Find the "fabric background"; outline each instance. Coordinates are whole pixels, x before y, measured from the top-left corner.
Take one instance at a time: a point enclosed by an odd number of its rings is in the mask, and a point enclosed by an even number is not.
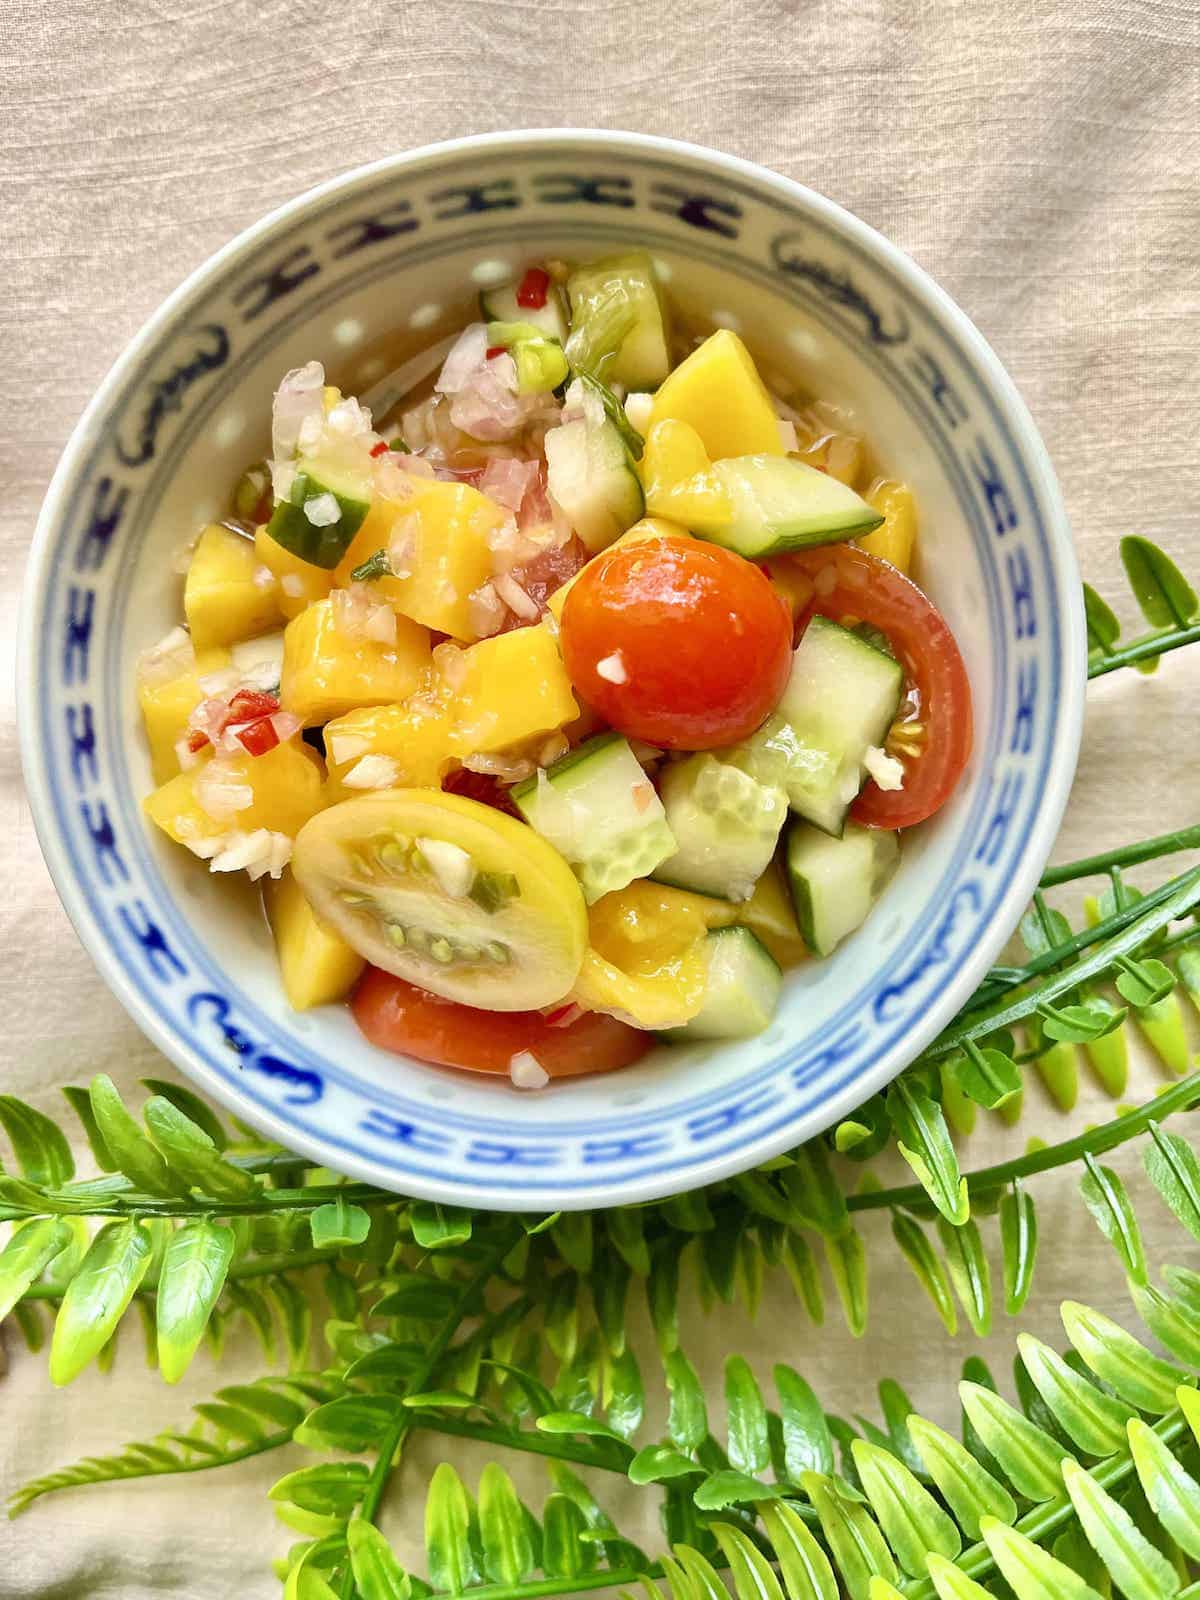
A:
[[[529,0],[386,6],[357,0],[0,0],[0,337],[8,375],[0,394],[0,636],[5,654],[0,721],[1,1087],[52,1109],[60,1086],[106,1069],[124,1086],[165,1067],[104,990],[57,903],[34,840],[15,747],[11,653],[22,571],[40,499],[68,434],[103,373],[149,313],[187,273],[254,218],[320,180],[393,150],[474,131],[544,125],[609,126],[680,136],[757,160],[831,195],[890,236],[936,276],[991,340],[1032,406],[1062,480],[1085,574],[1114,600],[1122,594],[1115,539],[1142,530],[1200,569],[1197,381],[1200,373],[1200,11],[1193,0],[896,0],[746,0],[736,5]],[[266,1597],[278,1592],[266,1564],[292,1537],[272,1521],[264,1489],[302,1456],[297,1449],[222,1473],[80,1491],[42,1502],[0,1539],[0,1597],[10,1600]],[[1200,770],[1194,739],[1200,662],[1172,658],[1155,678],[1116,674],[1093,689],[1075,799],[1057,853],[1062,859],[1195,820]],[[954,1414],[953,1377],[975,1340],[947,1343],[881,1228],[871,1228],[873,1318],[867,1338],[852,1346],[834,1313],[818,1332],[772,1297],[754,1329],[739,1315],[712,1321],[691,1340],[713,1374],[729,1349],[803,1367],[832,1411],[872,1411],[877,1376],[893,1373],[935,1417]],[[145,1371],[137,1337],[127,1338],[110,1377],[87,1374],[66,1397],[50,1390],[44,1364],[13,1336],[0,1397],[0,1488],[178,1421],[219,1382],[203,1355],[176,1392]],[[1023,1325],[1055,1340],[1058,1299],[1078,1292],[1114,1315],[1129,1316],[1116,1262],[1064,1179],[1040,1184],[1044,1259]],[[393,1501],[389,1530],[410,1546],[427,1460],[418,1448]],[[233,1340],[221,1378],[254,1375],[259,1363],[248,1342]],[[1035,1096],[1023,1130],[1060,1138],[1064,1126]],[[1015,1329],[1003,1324],[990,1343],[998,1372],[1007,1372]],[[980,1165],[1005,1138],[977,1133],[966,1159]],[[454,1457],[470,1477],[481,1463],[465,1448]]]

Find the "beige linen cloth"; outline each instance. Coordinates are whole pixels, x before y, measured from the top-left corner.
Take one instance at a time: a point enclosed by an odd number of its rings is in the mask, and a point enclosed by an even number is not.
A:
[[[1062,481],[1086,575],[1114,600],[1122,594],[1115,545],[1121,533],[1144,531],[1200,572],[1200,13],[1194,0],[963,0],[941,4],[872,0],[743,0],[742,5],[525,0],[415,5],[301,0],[0,0],[0,339],[6,374],[0,397],[0,636],[5,654],[0,721],[0,1087],[53,1109],[61,1086],[105,1069],[125,1086],[167,1069],[102,986],[57,903],[35,843],[15,747],[11,654],[22,572],[38,506],[56,459],[94,386],[141,322],[185,275],[250,221],[321,179],[391,151],[474,131],[546,125],[609,126],[683,137],[755,159],[835,197],[914,255],[968,311],[1008,365],[1040,424]],[[278,1592],[266,1562],[291,1542],[264,1500],[269,1482],[304,1459],[298,1448],[223,1472],[96,1488],[50,1497],[0,1534],[0,1596],[7,1600],[259,1599]],[[712,1320],[690,1342],[715,1380],[727,1351],[745,1351],[765,1378],[780,1357],[805,1370],[831,1411],[872,1413],[876,1378],[890,1372],[936,1417],[954,1414],[953,1374],[977,1340],[946,1341],[879,1224],[869,1229],[873,1314],[867,1338],[853,1345],[832,1311],[823,1331],[807,1328],[778,1291],[752,1328],[740,1314]],[[1093,688],[1077,789],[1057,855],[1063,859],[1197,820],[1200,660],[1172,657],[1155,678],[1119,673]],[[109,1377],[87,1373],[67,1395],[50,1389],[45,1362],[11,1336],[0,1394],[0,1488],[187,1418],[190,1402],[260,1367],[248,1340],[233,1338],[219,1379],[204,1354],[174,1392],[144,1368],[139,1336],[127,1338]],[[1117,1263],[1077,1201],[1073,1178],[1039,1184],[1044,1257],[1023,1326],[1061,1341],[1055,1306],[1072,1292],[1129,1317]],[[401,1472],[388,1530],[412,1551],[431,1454],[426,1440]],[[1034,1093],[1024,1130],[1060,1138],[1066,1125]],[[624,1513],[655,1547],[646,1494],[628,1494]],[[1016,1329],[1002,1320],[989,1354],[1006,1376]],[[1004,1138],[977,1133],[966,1160],[981,1165]],[[452,1457],[472,1482],[483,1456],[455,1446]],[[1097,1092],[1076,1120],[1104,1114]],[[1152,1256],[1160,1208],[1148,1202]]]

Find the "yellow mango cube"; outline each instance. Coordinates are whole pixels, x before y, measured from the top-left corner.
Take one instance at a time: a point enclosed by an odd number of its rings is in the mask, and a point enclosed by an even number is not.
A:
[[[285,632],[280,697],[282,707],[300,717],[306,726],[319,725],[362,706],[378,706],[404,700],[418,688],[431,656],[428,630],[403,616],[396,616],[396,640],[390,644],[349,634],[338,624],[333,599],[315,601],[288,624]]]
[[[673,418],[665,418],[652,427],[647,437],[640,467],[647,510],[654,515],[668,518],[689,528],[717,534],[733,522],[733,504],[728,492],[712,471],[712,464],[700,435],[689,423]]]
[[[209,839],[234,831],[249,832],[262,828],[294,837],[306,821],[324,806],[324,767],[318,755],[300,740],[293,737],[260,756],[245,754],[221,757],[222,785],[243,785],[251,789],[251,804],[217,817],[204,807],[206,777],[214,758],[205,756],[196,766],[180,773],[148,795],[142,805],[149,818],[178,843]]]
[[[468,484],[414,479],[414,494],[404,501],[376,501],[335,573],[338,584],[348,584],[353,569],[398,538],[404,545],[405,576],[385,576],[372,580],[374,589],[402,615],[463,642],[478,638],[471,617],[470,595],[493,576],[493,554],[488,537],[507,519],[509,512]]]
[[[222,647],[197,654],[194,668],[161,682],[141,681],[138,690],[139,704],[151,757],[152,771],[155,783],[161,785],[181,770],[175,746],[186,732],[188,716],[206,695],[198,680],[203,676],[228,668],[231,660],[229,652]]]
[[[808,956],[800,934],[791,900],[784,883],[782,871],[778,863],[773,861],[758,881],[751,899],[736,908],[736,922],[750,929],[764,945],[782,968],[793,966]]]
[[[745,345],[737,335],[722,328],[710,336],[669,375],[656,392],[650,414],[649,429],[665,419],[676,419],[690,424],[700,438],[708,457],[713,460],[742,455],[784,453],[774,404]]]
[[[580,714],[556,640],[544,624],[521,628],[478,642],[462,652],[463,675],[452,689],[452,707],[456,716],[453,738],[459,755],[495,752],[521,743],[537,735],[553,732]]]
[[[190,561],[185,581],[184,610],[194,646],[198,650],[227,645],[265,633],[281,625],[278,583],[269,577],[262,583],[263,569],[254,542],[220,524],[211,524],[202,533]]]
[[[395,786],[439,788],[453,763],[452,713],[446,699],[418,695],[401,704],[358,708],[326,724],[324,732],[329,779],[327,790],[331,803],[363,792],[360,788],[342,782],[364,756],[384,756],[395,764]]]
[[[303,560],[282,546],[269,533],[265,524],[255,531],[255,549],[258,562],[272,573],[278,581],[277,601],[281,615],[288,620],[298,615],[312,602],[325,598],[334,586],[334,573]]]
[[[343,999],[354,985],[365,966],[365,959],[317,919],[289,869],[277,880],[266,881],[264,903],[272,932],[286,997],[294,1010],[301,1011]]]
[[[593,563],[602,560],[623,546],[652,539],[669,537],[689,538],[687,527],[660,517],[647,517],[642,519],[615,540],[606,550],[589,562],[548,597],[546,607],[556,622],[560,622],[567,595],[582,573],[590,569]]]
[[[868,503],[884,516],[884,522],[856,542],[858,546],[877,558],[885,560],[905,574],[910,572],[916,535],[916,512],[912,493],[905,484],[885,479],[874,483],[865,496]]]

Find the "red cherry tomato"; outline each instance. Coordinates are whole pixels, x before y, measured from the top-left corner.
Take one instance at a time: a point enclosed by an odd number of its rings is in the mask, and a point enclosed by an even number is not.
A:
[[[853,546],[842,544],[795,553],[788,558],[812,580],[815,592],[807,614],[818,613],[837,621],[847,616],[869,623],[886,635],[905,670],[910,688],[917,696],[916,718],[923,730],[910,752],[896,748],[906,770],[901,790],[882,791],[871,780],[850,809],[852,818],[865,825],[892,830],[913,826],[936,812],[951,794],[971,753],[973,728],[971,692],[961,654],[945,619],[914,583],[889,564]]]
[[[379,969],[368,967],[350,1002],[355,1021],[369,1041],[381,1048],[441,1065],[494,1074],[508,1074],[512,1056],[529,1050],[552,1079],[612,1070],[630,1065],[653,1046],[653,1036],[601,1013],[585,1012],[563,1025],[563,1007],[547,1016],[537,1011],[498,1013],[475,1009],[429,993]]]
[[[614,548],[591,563],[569,592],[562,615],[561,640],[567,672],[581,695],[608,724],[626,734],[666,749],[701,750],[729,746],[748,736],[774,708],[786,683],[791,659],[791,615],[761,570],[731,551],[687,537],[664,537]]]
[[[461,768],[446,777],[442,786],[444,791],[462,796],[493,807],[519,819],[521,815],[511,798],[509,789],[500,783],[494,776]]]

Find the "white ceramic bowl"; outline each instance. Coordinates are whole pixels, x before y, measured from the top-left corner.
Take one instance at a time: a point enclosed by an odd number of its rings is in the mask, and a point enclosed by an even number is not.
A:
[[[907,256],[839,207],[795,183],[735,158],[661,139],[604,132],[543,131],[472,138],[392,157],[317,188],[252,227],[195,273],[158,311],[109,374],[65,450],[38,524],[23,606],[20,702],[26,776],[40,839],[60,894],[85,946],[136,1022],[201,1088],[280,1141],[337,1169],[419,1197],[501,1209],[582,1208],[661,1196],[743,1170],[826,1129],[909,1064],[969,997],[1015,923],[1051,848],[1076,763],[1085,679],[1085,627],[1070,534],[1054,477],[1033,422],[999,362],[967,318]],[[297,1016],[284,1003],[266,928],[249,900],[143,824],[139,801],[152,785],[135,704],[135,657],[179,618],[178,545],[222,506],[240,467],[266,451],[271,394],[283,371],[315,356],[335,371],[387,329],[432,326],[447,308],[541,254],[594,256],[636,242],[656,254],[675,293],[737,329],[812,392],[851,407],[890,471],[914,486],[921,512],[920,578],[956,630],[974,688],[977,745],[959,792],[934,821],[907,837],[900,871],[866,925],[829,960],[791,974],[777,1020],[759,1039],[654,1053],[634,1069],[530,1093],[373,1051],[342,1006]]]

